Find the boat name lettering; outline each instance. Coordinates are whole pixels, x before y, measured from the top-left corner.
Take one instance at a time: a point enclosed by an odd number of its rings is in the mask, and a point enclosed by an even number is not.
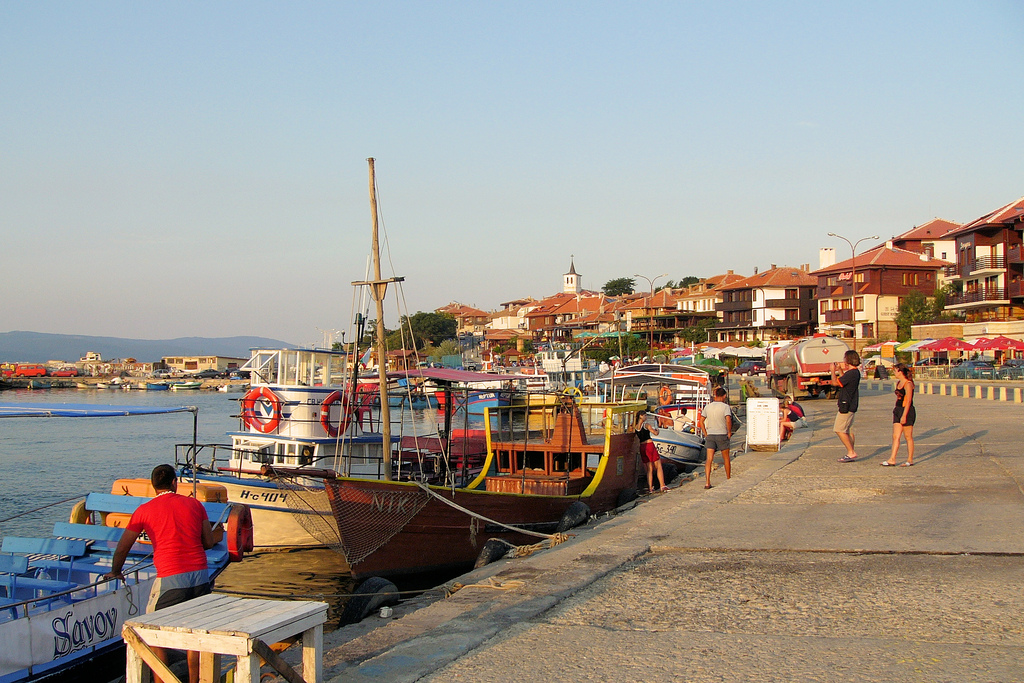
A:
[[[383,495],[379,495],[375,493],[372,497],[371,506],[381,512],[404,512],[410,501],[406,498],[396,498],[392,496]]]
[[[54,637],[54,659],[64,656],[116,636],[118,632],[117,627],[117,608],[111,608],[105,611],[100,611],[93,615],[89,615],[82,619],[74,619],[74,611],[67,612],[65,616],[56,618],[52,622]]]
[[[283,502],[287,499],[288,493],[270,492],[253,492],[244,490],[239,493],[239,499],[245,499],[272,503],[279,502]]]

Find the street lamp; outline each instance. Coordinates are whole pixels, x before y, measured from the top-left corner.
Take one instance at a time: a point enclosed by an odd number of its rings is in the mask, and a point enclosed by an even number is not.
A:
[[[634,274],[634,277],[641,278],[649,282],[650,287],[650,299],[653,300],[654,288],[654,281],[663,277],[667,277],[667,273],[656,275],[653,279],[639,274]],[[653,347],[653,336],[654,314],[654,310],[652,305],[649,320],[649,347]]]
[[[843,236],[829,231],[828,236],[835,237],[843,240],[849,244],[851,248],[851,313],[854,324],[854,338],[856,338],[856,268],[855,264],[856,248],[862,241],[879,239],[878,235],[864,237],[854,242]]]

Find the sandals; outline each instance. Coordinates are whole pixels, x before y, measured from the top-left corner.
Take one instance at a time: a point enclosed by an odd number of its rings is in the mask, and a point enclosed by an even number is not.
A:
[[[844,463],[856,462],[857,460],[855,457],[845,456],[837,460],[839,461],[837,462]]]
[[[888,466],[893,467],[898,465],[894,462],[884,461],[880,462],[881,466]]]
[[[704,488],[707,489],[711,489],[712,487],[712,485],[710,484],[706,484]]]
[[[913,466],[913,463],[912,463],[908,461],[901,464],[900,467],[909,467]]]
[[[662,492],[666,492],[670,490],[669,489],[667,486],[664,486],[660,488],[661,493]]]

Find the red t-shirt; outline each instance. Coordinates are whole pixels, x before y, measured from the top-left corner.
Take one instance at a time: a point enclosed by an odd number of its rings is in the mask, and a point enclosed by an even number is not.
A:
[[[164,493],[138,507],[131,517],[126,529],[136,532],[145,531],[154,546],[154,562],[159,578],[207,569],[208,564],[202,541],[203,521],[207,519],[206,509],[196,499],[172,493]]]

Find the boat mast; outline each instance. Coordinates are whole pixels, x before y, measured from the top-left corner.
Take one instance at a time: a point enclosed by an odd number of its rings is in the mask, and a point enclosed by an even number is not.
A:
[[[368,283],[353,283],[355,284],[370,284],[372,296],[376,303],[376,335],[381,421],[383,472],[384,480],[392,480],[390,408],[387,393],[387,385],[386,366],[387,362],[383,308],[383,303],[388,282],[401,282],[404,278],[393,278],[383,281],[381,273],[378,232],[378,213],[375,184],[374,158],[368,158],[369,172],[369,188],[372,219],[372,244],[374,271],[374,280]]]

